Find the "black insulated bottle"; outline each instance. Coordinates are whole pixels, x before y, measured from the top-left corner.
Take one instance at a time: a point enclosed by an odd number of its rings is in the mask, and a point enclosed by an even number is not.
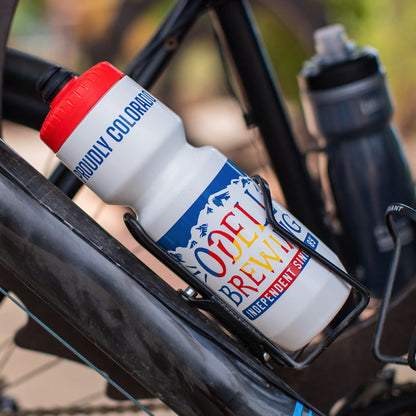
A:
[[[343,248],[345,252],[343,260],[351,272],[361,280],[375,296],[379,297],[383,291],[392,253],[393,244],[384,224],[384,212],[391,202],[400,202],[414,207],[415,194],[409,167],[397,134],[391,123],[393,108],[386,82],[384,70],[374,49],[356,47],[354,43],[346,38],[343,27],[339,25],[332,25],[315,31],[316,55],[304,64],[298,78],[307,126],[310,134],[316,138],[319,147],[326,156],[327,176],[341,230]],[[396,224],[401,239],[406,244],[402,252],[401,263],[397,276],[396,289],[402,286],[413,276],[416,269],[416,249],[414,229],[404,218]]]

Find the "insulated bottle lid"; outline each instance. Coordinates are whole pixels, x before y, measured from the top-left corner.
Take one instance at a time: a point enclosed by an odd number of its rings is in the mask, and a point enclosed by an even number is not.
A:
[[[327,61],[340,61],[348,59],[348,52],[355,46],[347,38],[343,26],[339,24],[332,25],[329,25],[316,30],[314,33],[314,41],[316,53],[322,57],[325,57]]]
[[[341,25],[329,25],[315,31],[314,36],[316,54],[310,60],[306,61],[298,77],[299,84],[302,89],[319,91],[343,86],[355,82],[359,81],[383,71],[380,65],[376,51],[369,48],[357,48],[354,43],[347,38],[344,29]]]
[[[80,76],[71,78],[53,99],[50,104],[51,109],[42,126],[40,133],[41,139],[56,153],[76,127],[107,91],[118,81],[125,75],[108,62],[102,62],[97,64]],[[41,88],[46,88],[46,82]],[[52,76],[48,81],[52,81]]]

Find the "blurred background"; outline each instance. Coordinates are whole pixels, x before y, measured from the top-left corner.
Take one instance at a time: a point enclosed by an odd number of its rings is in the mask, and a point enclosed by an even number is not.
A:
[[[251,4],[254,10],[257,22],[280,82],[282,90],[290,105],[298,103],[298,92],[296,76],[304,60],[313,54],[312,31],[319,27],[331,23],[340,23],[344,25],[349,36],[360,45],[370,45],[378,49],[389,76],[389,81],[397,108],[396,119],[401,131],[407,136],[414,128],[413,104],[415,100],[413,91],[416,81],[414,66],[416,62],[414,24],[416,17],[416,4],[410,0],[347,0],[252,0]],[[109,60],[122,70],[144,45],[174,2],[169,0],[20,0],[15,18],[9,43],[11,47],[27,51],[80,72],[101,60]],[[185,45],[158,87],[163,93],[164,100],[176,108],[224,94],[223,72],[218,57],[209,18],[205,16],[196,24]]]
[[[314,54],[313,30],[328,24],[342,23],[349,37],[359,45],[369,45],[377,49],[388,74],[388,81],[395,106],[394,121],[405,142],[409,158],[416,154],[415,140],[416,120],[414,113],[416,78],[416,64],[414,24],[416,17],[416,4],[410,0],[347,0],[254,0],[249,2],[254,11],[257,23],[279,81],[289,115],[300,146],[304,151],[310,140],[304,125],[296,77],[304,62]],[[9,46],[36,55],[80,73],[99,61],[108,60],[122,70],[144,46],[174,3],[170,0],[20,0],[12,28]],[[182,117],[189,141],[196,145],[210,144],[216,146],[248,174],[259,173],[272,183],[274,197],[280,202],[284,202],[278,186],[267,166],[268,162],[255,129],[247,130],[238,105],[230,96],[209,16],[205,14],[194,26],[166,72],[152,89],[152,93]],[[36,132],[20,133],[16,145],[13,137],[22,127],[7,125],[4,136],[45,175],[50,174],[56,162],[39,140]],[[107,215],[102,206],[91,208],[90,200],[95,198],[86,190],[82,190],[75,200],[93,216],[101,215],[100,222],[131,249],[136,249],[136,245],[125,234],[125,230],[114,218],[119,216]]]

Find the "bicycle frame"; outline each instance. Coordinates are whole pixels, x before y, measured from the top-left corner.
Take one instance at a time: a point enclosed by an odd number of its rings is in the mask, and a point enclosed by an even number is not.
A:
[[[60,313],[75,329],[69,326],[66,335],[94,362],[93,344],[99,347],[98,358],[103,366],[108,366],[108,357],[119,365],[128,375],[154,393],[181,415],[300,415],[303,409],[319,414],[265,366],[251,356],[199,312],[188,304],[166,284],[125,249],[5,145],[0,141],[0,186],[2,198],[0,202],[0,264],[10,275],[6,280],[11,286],[15,278],[33,291],[44,303]],[[290,210],[324,240],[328,233],[322,221],[322,204],[313,190],[312,184],[294,140],[276,85],[253,25],[248,7],[243,0],[228,0],[209,2],[205,0],[188,0],[177,3],[153,41],[166,38],[169,28],[177,30],[174,34],[178,44],[205,6],[210,5],[214,18],[236,64],[249,107],[269,151]],[[147,89],[166,65],[175,50],[160,47],[157,55],[140,57],[135,67],[146,68],[135,72],[134,77]],[[358,379],[374,373],[381,365],[372,360]],[[15,113],[11,118],[23,124],[25,118]],[[360,332],[356,330],[354,339],[359,338]],[[243,362],[235,357],[246,356]]]

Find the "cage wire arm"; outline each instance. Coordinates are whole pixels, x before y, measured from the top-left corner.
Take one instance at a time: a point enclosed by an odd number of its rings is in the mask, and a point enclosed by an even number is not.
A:
[[[393,216],[402,216],[416,223],[416,211],[407,205],[399,203],[393,203],[387,207],[385,215],[385,223],[392,240],[395,247],[381,306],[376,330],[373,342],[373,353],[377,359],[385,363],[393,363],[397,364],[408,365],[414,370],[416,370],[416,327],[414,328],[408,348],[407,358],[385,354],[380,351],[380,343],[384,328],[397,270],[400,258],[402,243],[400,236],[396,232],[393,220]]]

